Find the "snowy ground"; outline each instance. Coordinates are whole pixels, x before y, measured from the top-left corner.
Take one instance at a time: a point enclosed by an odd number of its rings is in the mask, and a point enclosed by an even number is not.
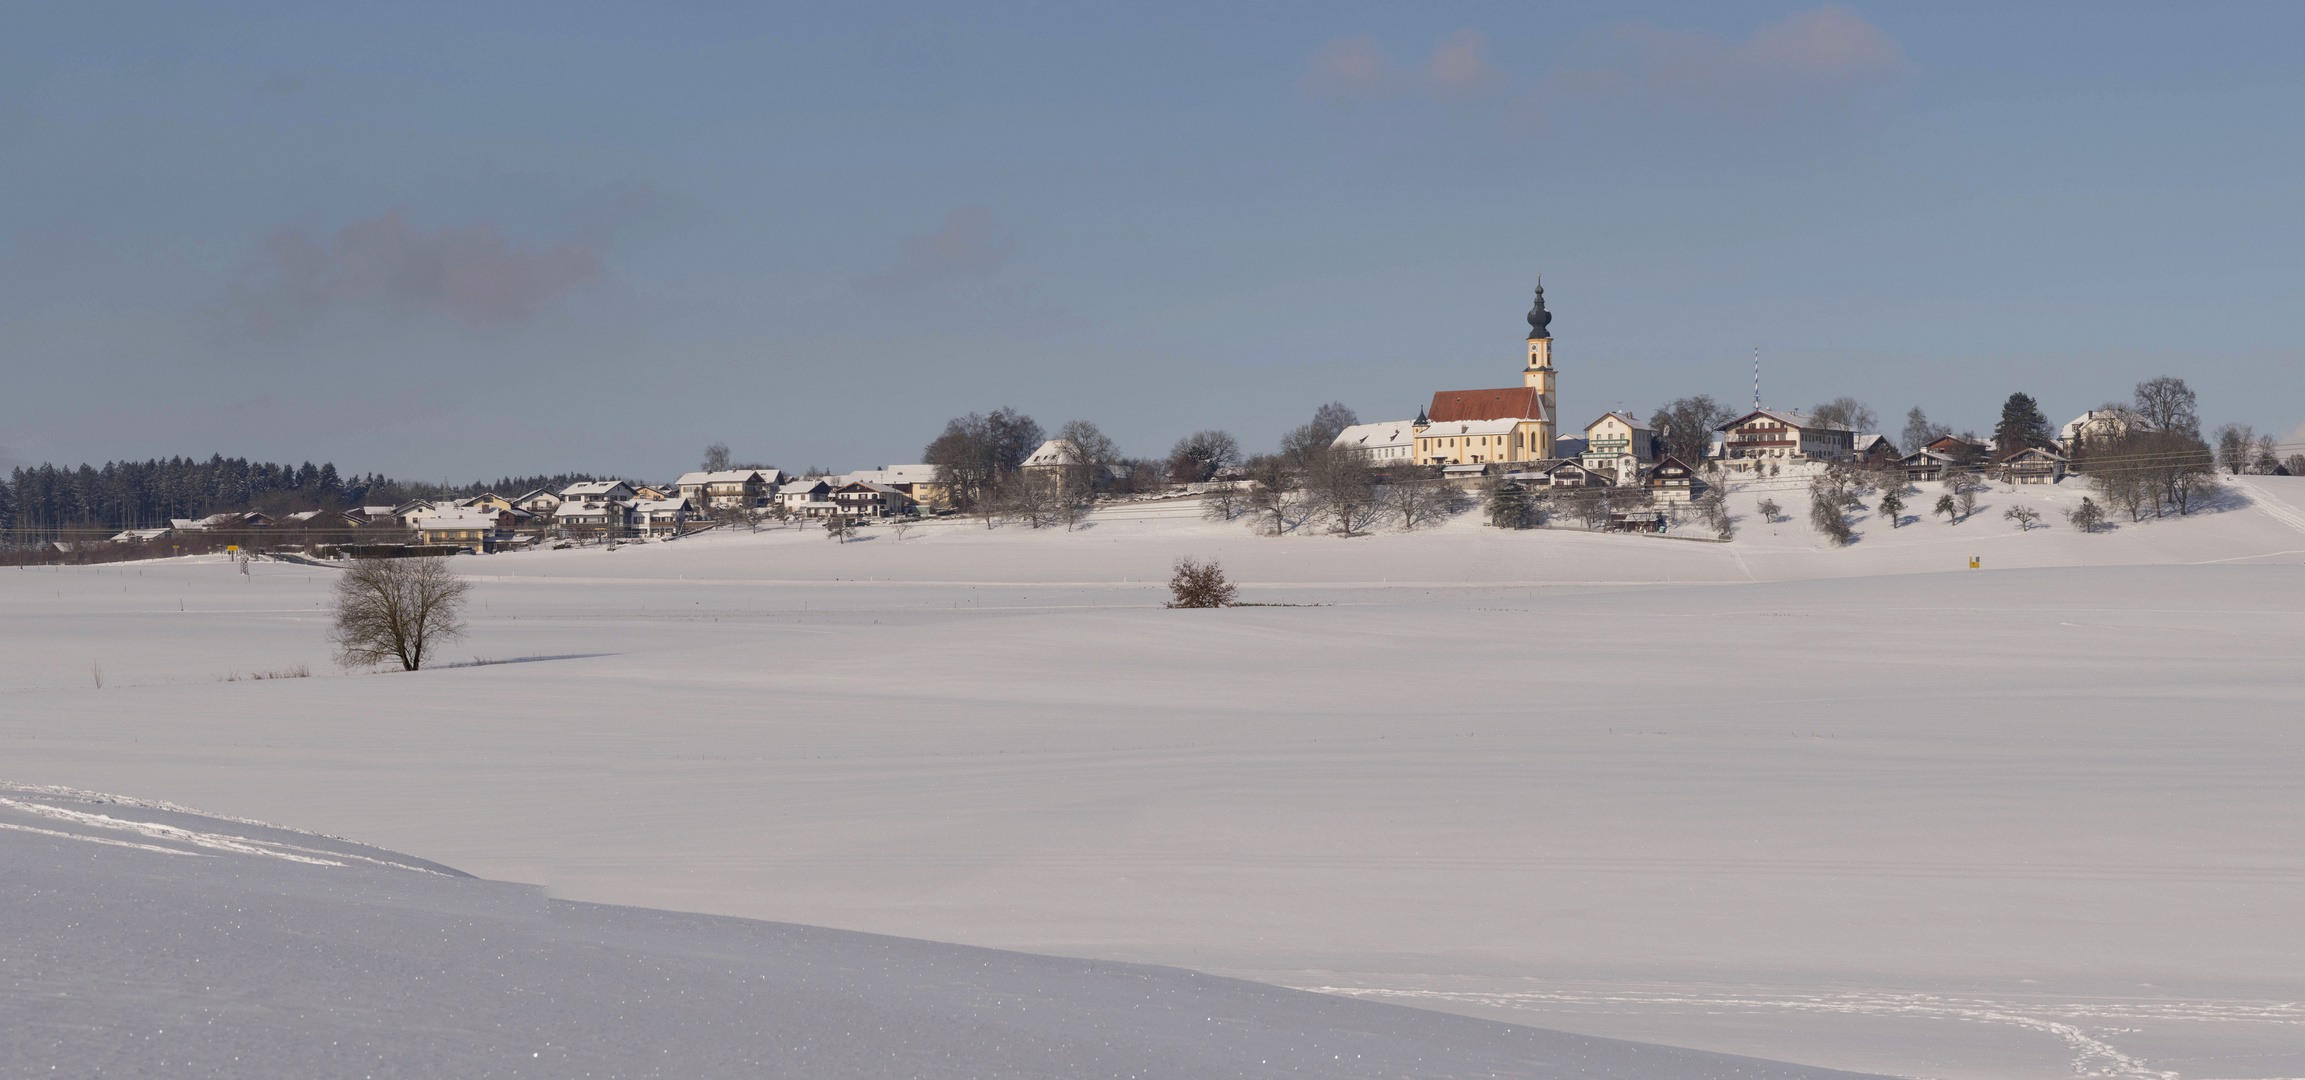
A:
[[[1864,1080],[1850,1074],[1533,1029],[1154,967],[1025,955],[819,928],[551,900],[535,887],[486,881],[410,857],[329,838],[86,793],[0,787],[0,894],[9,917],[0,924],[0,1070],[11,1076],[191,1077],[789,1077],[795,1080],[1010,1077],[1570,1077],[1618,1080]]]
[[[1744,495],[1735,543],[1480,528],[1471,518],[1410,536],[1258,538],[1175,507],[1112,510],[1073,534],[938,524],[843,545],[801,530],[463,560],[477,580],[472,633],[451,658],[550,659],[380,676],[336,675],[321,641],[330,570],[189,560],[0,575],[0,778],[130,793],[343,835],[574,900],[733,915],[1081,957],[1158,963],[1573,1031],[1871,1072],[1948,1077],[2305,1077],[2304,801],[2305,479],[2242,480],[2214,512],[2078,535],[2057,514],[2079,490],[1995,487],[1965,524],[1924,517],[1897,530],[1860,515],[1858,544],[1830,551],[1799,521],[1762,524]],[[1167,612],[1159,582],[1181,554],[1220,557],[1251,601],[1319,606]],[[2015,500],[2044,510],[2047,526],[2022,533],[1999,516]],[[311,679],[220,681],[304,664]]]

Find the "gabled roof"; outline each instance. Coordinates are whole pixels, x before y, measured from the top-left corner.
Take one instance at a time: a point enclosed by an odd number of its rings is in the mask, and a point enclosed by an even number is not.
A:
[[[1651,468],[1651,476],[1668,468],[1678,468],[1691,476],[1696,475],[1697,470],[1683,462],[1675,456],[1666,455],[1654,463]]]
[[[830,490],[830,486],[823,478],[802,478],[785,483],[778,488],[778,495],[801,494],[810,493],[820,489]]]
[[[1994,463],[1998,464],[2011,462],[2029,456],[2034,456],[2053,461],[2068,461],[2065,455],[2052,449],[2036,446],[2030,446],[2003,453],[1994,459]]]
[[[769,469],[738,469],[707,472],[695,471],[683,474],[672,484],[676,487],[685,487],[714,484],[744,483],[756,478],[763,483],[774,484],[781,475],[781,470]]]
[[[639,513],[662,512],[670,512],[690,509],[690,504],[686,498],[668,498],[653,500],[640,500],[630,504],[632,510]]]
[[[1822,423],[1813,415],[1785,410],[1761,409],[1751,411],[1716,427],[1716,431],[1727,431],[1758,417],[1763,417],[1776,420],[1792,428],[1804,430],[1835,430],[1846,431],[1851,429]]]
[[[1540,392],[1535,387],[1518,386],[1503,388],[1437,391],[1425,413],[1433,425],[1452,422],[1493,420],[1507,418],[1531,420],[1546,420]]]
[[[1933,450],[1921,450],[1904,456],[1899,459],[1901,464],[1910,466],[1924,464],[1931,460],[1941,464],[1949,464],[1954,462],[1954,458],[1949,455]]]
[[[890,485],[861,481],[853,481],[837,489],[840,492],[848,492],[867,491],[883,495],[904,495],[901,490]]]
[[[546,489],[538,488],[530,491],[511,501],[518,503],[525,503],[542,498],[558,500],[560,496],[556,493]]]
[[[1417,433],[1416,437],[1425,438],[1454,437],[1475,437],[1510,434],[1523,422],[1523,418],[1506,417],[1486,420],[1465,420],[1433,423],[1424,431]]]
[[[1052,439],[1043,442],[1022,464],[1026,467],[1051,467],[1068,465],[1077,463],[1078,459],[1073,447],[1066,439]]]
[[[1651,430],[1646,424],[1621,411],[1611,410],[1583,427],[1589,433],[1593,427],[1604,421],[1613,417],[1636,431],[1646,431]]]
[[[1332,448],[1366,449],[1385,446],[1406,445],[1413,440],[1413,421],[1393,421],[1387,422],[1351,425],[1343,429],[1332,442]]]
[[[622,481],[576,482],[562,489],[559,494],[564,499],[575,499],[604,496],[618,489],[631,490],[630,486]]]
[[[1890,453],[1896,453],[1897,449],[1894,441],[1884,434],[1872,433],[1856,435],[1853,444],[1856,453],[1870,453],[1873,446],[1885,444]]]

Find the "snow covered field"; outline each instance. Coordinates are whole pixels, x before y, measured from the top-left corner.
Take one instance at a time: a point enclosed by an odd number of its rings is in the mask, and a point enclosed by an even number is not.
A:
[[[572,900],[741,916],[1069,956],[1156,963],[1572,1031],[1870,1072],[1949,1077],[2305,1077],[2305,738],[2305,479],[2247,478],[2214,512],[2076,535],[2057,514],[2079,489],[1993,488],[1967,523],[1858,521],[1859,543],[1830,551],[1801,523],[1762,524],[1744,496],[1735,543],[1480,528],[1470,516],[1428,533],[1271,539],[1196,519],[1189,505],[1113,509],[1072,534],[940,523],[842,545],[802,529],[460,560],[476,579],[471,634],[450,659],[537,660],[388,675],[337,675],[321,642],[331,570],[190,560],[0,574],[0,778],[134,794],[346,836]],[[1315,606],[1163,611],[1167,565],[1184,554],[1219,557],[1252,602]],[[1999,517],[2012,500],[2044,510],[2048,526],[2022,533]],[[303,664],[314,678],[222,681]]]

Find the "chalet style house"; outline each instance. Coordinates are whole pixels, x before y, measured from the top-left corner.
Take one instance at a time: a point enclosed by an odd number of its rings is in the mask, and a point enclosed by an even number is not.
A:
[[[1523,386],[1435,392],[1429,405],[1411,424],[1413,462],[1424,465],[1456,465],[1547,460],[1551,455],[1556,433],[1555,404],[1555,372],[1551,358],[1550,312],[1545,309],[1541,280],[1527,318],[1528,328]]]
[[[1819,421],[1811,415],[1784,410],[1757,409],[1715,428],[1723,434],[1723,456],[1728,469],[1757,469],[1765,465],[1807,460],[1847,462],[1853,459],[1855,431]]]
[[[767,506],[775,495],[783,474],[777,469],[753,470],[740,469],[709,472],[692,472],[682,475],[670,486],[675,490],[654,497],[662,500],[676,493],[698,511],[730,507],[751,509]]]
[[[2054,484],[2064,480],[2069,462],[2065,455],[2046,447],[2026,447],[2001,455],[1992,462],[1991,471],[2005,482],[2020,484]]]
[[[1703,493],[1706,486],[1693,468],[1683,463],[1676,457],[1668,455],[1657,462],[1646,475],[1645,485],[1653,503],[1687,503]]]

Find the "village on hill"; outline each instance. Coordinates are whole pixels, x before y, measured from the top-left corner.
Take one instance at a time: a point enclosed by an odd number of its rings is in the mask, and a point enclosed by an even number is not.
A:
[[[863,528],[962,516],[986,526],[1071,527],[1101,506],[1193,499],[1211,520],[1240,521],[1261,535],[1361,535],[1380,530],[1413,531],[1474,510],[1499,529],[1562,527],[1733,540],[1738,526],[1725,498],[1732,491],[1756,494],[1763,524],[1791,516],[1779,499],[1796,505],[1819,535],[1837,546],[1853,539],[1844,511],[1873,507],[1894,527],[1923,514],[1965,521],[1984,485],[2084,485],[2089,492],[2063,514],[2078,530],[2194,511],[2214,496],[2218,475],[2305,473],[2305,449],[2230,423],[2204,438],[2194,392],[2178,377],[2139,382],[2130,399],[2089,410],[2053,430],[2030,394],[2012,392],[1988,437],[1934,423],[1916,406],[1893,436],[1870,407],[1846,396],[1803,410],[1762,406],[1757,369],[1752,407],[1734,410],[1703,394],[1673,400],[1646,419],[1615,409],[1564,431],[1549,312],[1541,282],[1534,292],[1518,386],[1437,390],[1411,419],[1364,422],[1342,402],[1322,406],[1272,452],[1246,456],[1233,434],[1209,429],[1180,439],[1165,458],[1129,458],[1091,422],[1071,421],[1052,434],[1013,408],[954,418],[915,462],[840,473],[732,463],[725,443],[708,447],[701,468],[660,483],[579,475],[416,494],[380,476],[342,480],[333,466],[292,468],[221,459],[19,469],[0,491],[0,522],[15,562],[101,562],[228,550],[322,558],[463,554],[672,540],[706,530],[811,525],[840,540]],[[2030,509],[2010,518],[2025,530],[2043,522]]]

